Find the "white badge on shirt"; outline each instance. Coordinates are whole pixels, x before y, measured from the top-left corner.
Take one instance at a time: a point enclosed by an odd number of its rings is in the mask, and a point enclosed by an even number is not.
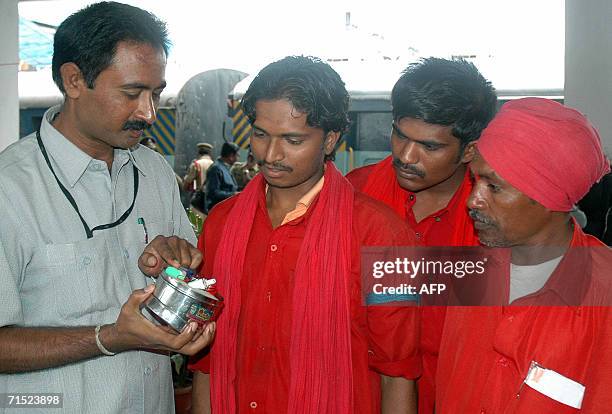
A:
[[[585,386],[562,375],[552,370],[543,367],[536,362],[532,361],[524,383],[535,390],[552,399],[561,403],[577,409],[581,408],[583,398],[585,390]]]

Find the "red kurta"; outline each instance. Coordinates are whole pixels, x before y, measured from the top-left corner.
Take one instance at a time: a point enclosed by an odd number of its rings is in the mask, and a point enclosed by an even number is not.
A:
[[[477,240],[473,223],[467,214],[467,200],[473,186],[467,170],[463,181],[447,205],[443,208],[417,222],[412,209],[416,201],[417,194],[406,190],[405,218],[407,222],[415,231],[419,242],[426,246],[474,245],[474,242],[457,244],[454,240],[456,227],[459,223],[460,228],[465,228],[472,233],[467,235],[467,239]],[[420,345],[423,362],[423,373],[418,382],[419,400],[419,414],[430,414],[434,413],[435,389],[435,376],[437,360],[446,310],[444,307],[422,307]],[[366,184],[376,165],[370,165],[353,170],[346,177],[358,191],[363,191]]]
[[[447,205],[447,206],[433,213],[417,222],[414,216],[412,208],[416,202],[417,194],[406,190],[407,196],[405,207],[405,217],[407,222],[415,232],[420,244],[427,246],[450,246],[453,238],[455,228],[459,221],[463,224],[468,222],[472,238],[476,239],[476,233],[471,220],[467,214],[467,200],[472,188],[472,183],[469,175],[469,171],[466,171],[463,181]],[[352,170],[346,177],[356,190],[363,191],[366,184],[375,166],[376,165],[369,165]]]
[[[612,411],[612,329],[612,314],[608,306],[533,306],[533,302],[577,304],[582,303],[609,305],[611,288],[610,251],[598,250],[579,263],[569,261],[566,255],[541,290],[516,301],[519,306],[476,308],[449,308],[438,359],[436,413],[518,413],[522,414],[607,413]],[[541,365],[585,386],[584,400],[580,411],[546,396],[523,383],[533,360]],[[584,234],[576,225],[571,246],[604,246],[597,239]],[[586,296],[579,299],[575,296],[583,289],[576,289],[576,278],[584,278]]]
[[[265,196],[262,191],[248,245],[241,285],[242,306],[238,328],[237,405],[240,412],[284,413],[287,409],[289,382],[289,342],[291,334],[291,307],[294,270],[312,207],[301,217],[273,229],[266,210]],[[416,308],[366,307],[361,305],[360,248],[364,246],[415,245],[415,236],[386,206],[357,193],[355,197],[351,279],[351,339],[353,370],[353,392],[355,413],[376,413],[380,411],[380,374],[413,379],[420,375],[421,365],[418,350],[418,312]],[[211,276],[216,251],[227,215],[236,201],[232,198],[217,206],[206,220],[204,230],[198,245],[204,253],[204,275]],[[192,365],[193,369],[208,372],[208,356]]]

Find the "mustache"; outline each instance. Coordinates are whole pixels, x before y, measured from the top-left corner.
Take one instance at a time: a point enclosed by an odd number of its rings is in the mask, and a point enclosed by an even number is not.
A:
[[[257,160],[257,163],[259,167],[264,167],[264,166],[269,169],[273,169],[278,170],[289,172],[293,172],[293,168],[277,162],[269,163],[264,162],[266,161],[261,160]]]
[[[420,178],[424,178],[425,176],[425,172],[419,169],[413,164],[406,164],[402,162],[397,158],[393,157],[393,164],[395,167],[407,172],[414,174],[420,177]]]
[[[475,221],[477,221],[483,223],[487,225],[496,225],[496,223],[489,217],[475,210],[471,209],[470,209],[468,215]]]
[[[147,122],[139,120],[128,120],[124,125],[122,129],[125,130],[130,130],[143,131],[150,128],[152,126],[147,123]]]

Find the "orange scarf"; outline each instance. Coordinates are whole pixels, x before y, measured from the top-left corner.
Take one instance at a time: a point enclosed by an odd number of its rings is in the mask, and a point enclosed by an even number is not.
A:
[[[354,200],[353,188],[332,163],[327,163],[324,187],[314,204],[297,262],[293,292],[292,327],[290,347],[290,379],[288,413],[307,414],[313,413],[332,414],[347,414],[353,412],[352,366],[350,332],[349,278],[351,265],[352,220]],[[213,267],[219,290],[224,295],[226,306],[218,322],[217,335],[211,356],[211,403],[214,414],[232,414],[236,412],[236,374],[238,322],[241,305],[241,290],[240,285],[247,247],[260,195],[266,185],[260,173],[247,186],[239,196],[227,218]]]
[[[408,191],[400,187],[396,175],[392,162],[392,155],[388,157],[376,164],[372,170],[362,191],[371,197],[384,203],[393,209],[398,215],[404,219],[406,218],[406,204],[408,196]],[[453,219],[454,232],[451,238],[448,242],[448,246],[475,246],[479,245],[478,238],[473,226],[473,220],[469,217],[467,206],[459,210]]]

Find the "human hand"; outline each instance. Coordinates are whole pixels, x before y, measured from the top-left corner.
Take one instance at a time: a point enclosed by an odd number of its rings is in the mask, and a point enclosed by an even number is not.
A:
[[[161,273],[163,269],[169,265],[176,267],[184,267],[192,269],[196,269],[200,264],[202,260],[202,256],[201,252],[187,241],[176,236],[166,237],[161,235],[154,238],[145,248],[138,261],[139,268],[145,274],[149,276],[155,277]]]
[[[205,327],[199,327],[196,322],[189,322],[180,334],[170,328],[156,325],[144,317],[140,311],[141,306],[150,296],[154,290],[154,285],[150,285],[143,289],[135,290],[130,296],[122,308],[116,322],[111,325],[104,326],[100,331],[100,341],[112,352],[118,352],[136,349],[152,349],[176,352],[187,355],[193,355],[209,345],[214,337],[216,326],[215,322],[208,323]]]

